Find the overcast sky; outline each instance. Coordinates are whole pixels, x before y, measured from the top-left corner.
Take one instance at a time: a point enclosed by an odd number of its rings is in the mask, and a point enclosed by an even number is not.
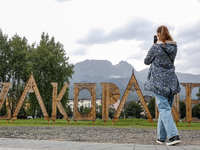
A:
[[[107,60],[111,61],[113,65],[118,64],[121,60],[126,61],[132,65],[138,71],[148,68],[149,66],[144,65],[143,61],[149,49],[152,45],[153,39],[153,35],[156,34],[156,29],[161,25],[166,25],[169,29],[172,36],[178,45],[178,53],[175,61],[176,71],[184,73],[200,74],[200,0],[0,0],[0,27],[5,35],[6,33],[10,38],[16,33],[20,36],[25,36],[31,45],[33,42],[39,43],[42,32],[48,33],[51,37],[54,36],[56,40],[63,44],[70,62],[74,64],[86,60],[86,59]]]

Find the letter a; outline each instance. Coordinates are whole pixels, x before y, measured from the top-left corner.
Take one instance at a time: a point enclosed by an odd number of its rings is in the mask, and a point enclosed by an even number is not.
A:
[[[49,117],[45,107],[41,96],[36,83],[34,78],[32,74],[31,75],[22,94],[17,106],[12,117],[13,123],[17,118],[17,116],[24,101],[26,96],[28,93],[32,93],[35,92],[37,99],[42,111],[44,118],[44,120],[48,120],[49,124],[50,123],[49,121]]]
[[[132,75],[130,79],[126,89],[122,98],[122,100],[121,100],[116,113],[113,120],[113,124],[115,124],[116,121],[119,121],[119,119],[118,119],[123,108],[128,96],[131,90],[132,91],[136,91],[137,94],[142,105],[141,105],[146,114],[146,115],[148,119],[147,121],[150,121],[153,126],[153,120],[149,110],[147,106],[141,91],[136,79],[134,75],[134,69],[132,72]]]

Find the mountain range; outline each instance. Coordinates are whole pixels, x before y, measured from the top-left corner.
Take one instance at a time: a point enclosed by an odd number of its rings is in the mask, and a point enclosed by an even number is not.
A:
[[[120,99],[121,99],[129,81],[132,74],[132,70],[134,70],[134,74],[136,78],[141,90],[143,94],[144,95],[148,95],[153,96],[155,95],[151,92],[147,91],[144,90],[144,84],[147,78],[148,68],[145,69],[140,71],[136,71],[132,65],[125,61],[120,61],[119,64],[113,65],[110,61],[106,60],[86,60],[82,62],[80,62],[75,64],[74,70],[75,72],[70,80],[70,84],[69,97],[71,100],[73,97],[73,84],[76,83],[96,83],[97,88],[96,93],[96,97],[101,99],[102,87],[100,84],[102,82],[107,82],[114,83],[120,90]],[[178,78],[180,83],[196,83],[200,82],[200,75],[187,74],[178,72],[176,72],[176,74]],[[82,90],[79,95],[79,98],[86,98],[90,97],[90,92],[87,90]],[[127,99],[128,101],[133,100],[137,100],[139,99],[136,93],[137,92],[130,92],[130,93]],[[185,99],[185,88],[181,84],[180,100]],[[197,99],[196,94],[198,92],[199,88],[194,88],[192,91],[192,99]]]

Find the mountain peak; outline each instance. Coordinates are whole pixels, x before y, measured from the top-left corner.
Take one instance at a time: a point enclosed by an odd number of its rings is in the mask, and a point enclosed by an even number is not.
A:
[[[149,69],[147,68],[144,69],[138,72],[141,73],[146,73],[147,74]]]
[[[126,61],[121,60],[119,63],[119,64],[123,63],[121,64],[125,63],[123,64],[130,64]]]
[[[132,69],[134,69],[134,67],[132,65],[125,61],[120,61],[119,64],[115,65],[111,65],[113,64],[109,61],[107,60],[89,60],[87,59],[82,62],[76,63],[74,68],[75,72],[76,73],[72,76],[78,79],[81,76],[89,75],[90,77],[99,76],[105,77],[108,78],[122,77],[123,78],[130,77],[130,76],[132,73]],[[82,80],[81,78],[80,80]],[[85,81],[85,78],[84,79]]]
[[[125,78],[126,77],[130,77],[130,76],[132,73],[132,71],[134,68],[132,65],[125,61],[120,61],[119,64],[115,65],[115,66],[119,71],[121,76]]]

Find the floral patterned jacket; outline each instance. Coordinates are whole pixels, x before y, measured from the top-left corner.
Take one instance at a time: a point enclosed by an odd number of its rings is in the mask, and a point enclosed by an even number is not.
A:
[[[167,97],[174,95],[180,92],[180,87],[178,79],[175,73],[174,59],[175,59],[177,51],[177,47],[176,42],[172,41],[166,41],[166,43],[163,47],[163,42],[161,41],[157,41],[157,43],[151,47],[145,59],[144,58],[144,63],[147,65],[151,65],[148,72],[147,81],[145,82],[144,89],[145,90],[154,92],[156,94],[161,95]],[[165,48],[166,52],[164,50]]]

